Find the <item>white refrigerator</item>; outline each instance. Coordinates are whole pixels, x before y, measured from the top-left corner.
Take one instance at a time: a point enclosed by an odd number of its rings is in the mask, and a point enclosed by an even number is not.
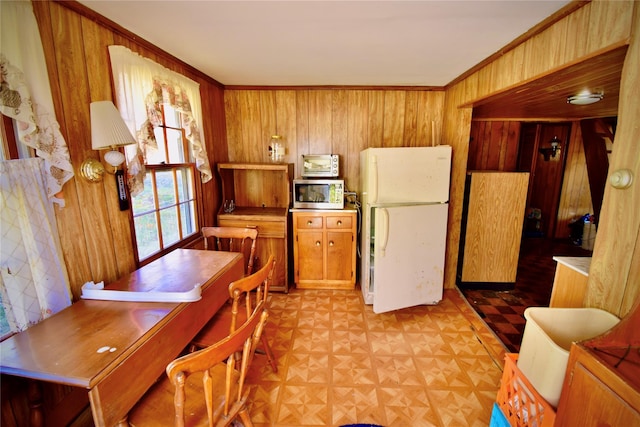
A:
[[[429,147],[368,148],[360,153],[361,194],[362,210],[361,253],[361,271],[360,282],[365,304],[372,304],[375,314],[423,304],[437,304],[443,297],[444,269],[452,150],[450,146]]]

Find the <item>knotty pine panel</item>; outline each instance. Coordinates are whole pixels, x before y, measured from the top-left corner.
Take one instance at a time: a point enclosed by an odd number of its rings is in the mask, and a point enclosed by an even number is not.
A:
[[[295,143],[298,139],[297,112],[296,109],[296,91],[290,90],[280,90],[275,92],[275,102],[276,128],[277,134],[282,135],[284,144],[286,144],[286,151],[284,161],[286,163],[291,163],[295,164],[299,161],[301,162],[302,158],[298,151],[297,143]],[[294,179],[293,175],[290,179]]]
[[[60,241],[72,291],[75,284],[80,284],[92,276],[84,240],[83,230],[76,225],[81,223],[82,213],[73,179],[64,186],[65,207],[61,209],[58,205],[54,205]],[[56,55],[56,45],[53,32],[52,15],[49,9],[49,3],[41,2],[35,2],[33,8],[38,24],[44,49],[52,94],[57,119],[60,126],[60,131],[65,138],[69,146],[70,154],[73,153],[71,146],[74,141],[70,141],[65,118],[65,106],[62,101],[62,91],[67,90],[58,83],[62,76],[58,70]],[[80,163],[75,163],[72,156],[72,163],[78,167]],[[73,269],[69,264],[73,259]],[[74,292],[74,297],[80,294]]]
[[[113,254],[115,258],[115,277],[106,277],[102,280],[112,281],[120,276],[134,270],[136,266],[133,251],[134,244],[132,234],[119,232],[119,230],[127,230],[130,224],[128,211],[120,211],[118,198],[113,196],[117,194],[117,185],[114,177],[106,175],[102,183],[104,189],[105,203],[109,220],[107,224],[109,228],[108,232],[113,246]],[[86,55],[88,80],[92,101],[113,100],[110,82],[110,63],[107,55]],[[87,52],[97,52],[104,51],[106,46],[114,43],[113,33],[85,17],[82,17],[83,43]],[[104,151],[98,153],[104,164]]]
[[[296,120],[295,124],[296,128],[296,136],[295,143],[297,158],[295,163],[294,179],[300,176],[300,172],[302,165],[302,154],[308,154],[312,152],[309,149],[309,91],[296,91]]]
[[[573,132],[567,149],[567,158],[564,170],[562,189],[558,211],[555,238],[566,238],[570,237],[570,232],[569,223],[577,218],[582,216],[586,213],[593,213],[584,149],[582,142],[581,130],[578,122],[572,122],[572,128]]]
[[[468,170],[477,170],[515,171],[517,168],[517,159],[520,135],[520,122],[506,121],[473,121],[471,125],[471,140],[469,144]]]
[[[369,91],[369,136],[369,144],[367,148],[378,148],[384,146],[384,108],[385,102],[384,91]]]
[[[629,213],[640,212],[640,192],[637,187],[638,183],[634,181],[633,187],[623,190],[615,189],[608,184],[605,189],[590,271],[586,301],[587,305],[603,308],[621,317],[629,313],[640,297],[640,248],[640,215]],[[638,98],[638,87],[640,87],[640,75],[637,71],[640,67],[640,31],[635,31],[626,56],[621,83],[619,116],[609,166],[610,172],[622,169],[630,169],[636,178],[640,176],[640,143],[640,129],[636,123],[640,114],[640,102]],[[640,27],[640,5],[634,1],[633,25],[636,30]],[[610,16],[610,24],[616,26],[616,20]],[[620,6],[612,4],[613,9]],[[607,23],[601,22],[602,27]]]
[[[260,151],[261,157],[260,162],[265,163],[270,161],[268,147],[271,140],[271,136],[277,134],[277,132],[271,130],[277,130],[276,109],[276,91],[259,91],[260,114],[261,122],[261,129],[262,141],[265,141]]]
[[[404,146],[404,132],[405,110],[405,95],[404,91],[393,91],[384,91],[384,105],[383,128],[383,147],[399,147]]]
[[[52,4],[50,10],[55,49],[55,57],[60,80],[62,102],[64,111],[74,111],[74,115],[65,115],[67,144],[73,144],[76,149],[70,150],[71,162],[77,167],[88,157],[98,158],[99,154],[91,149],[89,104],[93,100],[89,83],[89,63],[86,59],[81,16],[57,4]],[[111,236],[109,212],[106,207],[106,189],[104,183],[95,185],[77,176],[67,186],[74,184],[81,210],[80,221],[67,225],[66,232],[72,232],[84,245],[83,255],[88,262],[91,273],[85,280],[98,280],[112,281],[119,277],[113,247],[105,242],[110,241]],[[105,175],[105,180],[111,178]],[[78,258],[74,257],[73,264]]]
[[[403,136],[406,146],[414,147],[418,146],[417,134],[418,126],[417,128],[418,116],[418,92],[407,92],[405,95],[405,108],[404,121]]]
[[[342,170],[341,174],[345,182],[347,189],[355,191],[359,189],[360,185],[360,175],[359,171],[360,159],[359,153],[368,147],[368,105],[369,93],[366,91],[348,91],[347,96],[348,110],[347,141],[347,153],[343,157],[341,165]]]
[[[332,112],[333,106],[333,98],[332,100],[333,91],[329,90],[313,90],[309,92],[309,147],[310,153],[315,154],[332,153],[332,128],[333,116]],[[337,149],[333,153],[340,153]]]
[[[417,106],[416,141],[419,141],[419,144],[425,144],[431,146],[440,144],[442,140],[443,109],[445,94],[443,91],[434,91],[426,92],[418,92]]]
[[[472,76],[470,81],[464,81],[448,89],[445,98],[442,132],[442,143],[452,146],[452,165],[447,239],[444,276],[445,288],[456,288],[456,273],[458,262],[458,251],[460,239],[463,201],[466,176],[470,129],[472,116],[472,108],[460,108],[464,103],[469,93],[474,95],[478,92],[474,86],[475,80]]]
[[[287,147],[286,162],[294,163],[296,178],[300,175],[302,154],[334,153],[341,156],[341,174],[350,190],[359,191],[359,152],[368,147],[415,146],[431,145],[433,135],[441,135],[442,107],[444,103],[444,91],[424,90],[426,91],[337,89],[258,90],[230,89],[225,91],[226,122],[229,145],[229,160],[233,162],[254,162],[257,147],[268,147],[268,136],[276,132],[282,136]],[[278,117],[275,121],[264,117]],[[261,132],[255,131],[260,126]]]

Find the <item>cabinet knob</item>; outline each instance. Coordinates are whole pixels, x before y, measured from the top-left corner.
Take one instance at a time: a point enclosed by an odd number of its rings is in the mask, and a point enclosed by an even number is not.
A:
[[[310,220],[308,220],[307,222],[307,226],[308,224],[309,226],[313,224],[314,223]]]
[[[321,244],[321,242],[320,241],[316,241],[315,244],[316,246],[320,246]]]
[[[329,244],[329,246],[334,246],[334,241],[330,241]]]
[[[342,225],[342,221],[340,220],[338,220],[337,223],[338,226],[341,226]]]

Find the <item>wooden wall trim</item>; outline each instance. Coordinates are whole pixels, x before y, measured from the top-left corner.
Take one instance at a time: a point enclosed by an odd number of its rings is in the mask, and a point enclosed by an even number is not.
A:
[[[629,44],[630,40],[628,37],[603,48],[589,53],[583,56],[562,64],[557,67],[546,70],[539,74],[518,82],[518,83],[498,89],[488,94],[483,94],[476,98],[467,101],[460,107],[472,107],[478,104],[487,102],[488,99],[493,98],[514,90],[525,86],[540,79],[570,68],[575,65],[579,64],[607,53],[612,52]],[[568,118],[564,121],[570,121],[575,118]],[[504,120],[514,120],[514,118],[507,118]],[[527,120],[534,120],[530,117],[527,117]]]
[[[446,87],[442,86],[360,86],[338,85],[312,86],[265,86],[233,85],[226,85],[224,89],[231,90],[303,90],[307,91],[318,90],[388,90],[411,91],[444,91]]]
[[[551,15],[541,22],[496,52],[448,83],[445,87],[447,89],[464,80],[475,73],[521,45],[526,41],[543,32],[559,21],[570,15],[580,8],[591,2],[591,0],[579,1],[574,0],[555,13]]]

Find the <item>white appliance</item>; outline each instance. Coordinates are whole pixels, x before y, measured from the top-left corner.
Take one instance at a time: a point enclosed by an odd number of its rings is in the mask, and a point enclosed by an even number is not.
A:
[[[428,147],[369,148],[360,153],[361,194],[362,211],[361,254],[361,287],[365,303],[372,304],[375,314],[423,304],[436,304],[442,299],[443,288],[451,162],[451,146]]]

